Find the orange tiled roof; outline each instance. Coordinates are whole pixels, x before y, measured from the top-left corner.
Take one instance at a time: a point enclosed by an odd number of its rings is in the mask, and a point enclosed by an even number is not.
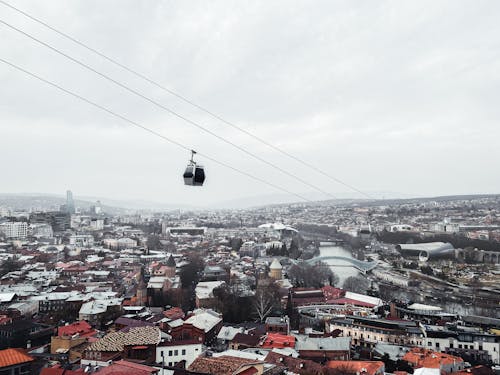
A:
[[[344,368],[350,372],[357,373],[365,373],[369,375],[373,375],[377,373],[381,368],[384,368],[384,363],[381,361],[344,361],[332,360],[327,363],[327,367],[333,369],[344,369]]]
[[[159,370],[153,367],[134,363],[129,361],[121,360],[115,362],[109,366],[103,368],[97,373],[104,375],[146,375],[155,374],[159,372]]]
[[[281,334],[277,333],[268,333],[263,341],[260,346],[263,348],[284,348],[288,347],[293,348],[295,347],[295,337]]]
[[[462,358],[447,354],[421,348],[413,348],[410,352],[406,353],[403,359],[408,362],[415,367],[437,368],[441,368],[442,365],[451,365],[451,364],[463,362]]]
[[[20,349],[7,349],[3,350],[0,350],[0,368],[5,367],[12,366],[18,364],[29,362],[34,360],[33,357],[29,356],[23,351]]]
[[[80,321],[64,326],[62,326],[58,327],[58,336],[71,336],[78,333],[81,336],[92,335],[96,332],[92,328],[87,322],[83,320],[84,321]]]

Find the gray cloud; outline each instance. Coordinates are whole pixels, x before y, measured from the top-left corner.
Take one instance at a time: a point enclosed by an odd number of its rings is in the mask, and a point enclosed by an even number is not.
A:
[[[250,2],[156,1],[76,1],[64,2],[19,1],[14,4],[207,107],[286,150],[367,191],[394,191],[421,195],[499,192],[500,176],[494,172],[500,159],[498,118],[500,26],[495,18],[500,6],[496,1],[349,2],[345,1],[254,1]],[[274,190],[205,161],[209,175],[206,187],[194,191],[183,186],[179,176],[188,154],[2,65],[0,69],[0,157],[15,162],[4,164],[1,190],[53,192],[72,188],[76,194],[199,203],[270,193]],[[306,192],[311,189],[284,176],[105,81],[0,25],[0,55],[192,147],[298,192]],[[334,193],[347,189],[321,177],[170,96],[107,63],[0,5],[0,18],[28,32],[124,82],[266,158]]]

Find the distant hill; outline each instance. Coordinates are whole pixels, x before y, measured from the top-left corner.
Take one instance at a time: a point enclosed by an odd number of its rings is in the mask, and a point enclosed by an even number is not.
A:
[[[141,211],[156,212],[178,210],[206,210],[229,209],[241,209],[277,205],[286,205],[304,202],[292,196],[283,194],[271,194],[217,202],[201,207],[197,207],[185,205],[162,203],[140,200],[118,200],[96,197],[89,197],[85,196],[74,200],[76,207],[86,210],[100,200],[104,212],[111,214],[129,214]],[[388,197],[384,199],[357,198],[347,193],[337,195],[339,199],[321,200],[320,194],[309,193],[299,194],[318,205],[346,205],[360,203],[367,205],[379,205],[412,204],[432,201],[441,202],[459,200],[474,200],[484,198],[500,198],[500,194],[479,194],[426,197],[406,197],[402,194],[394,193],[380,193],[372,192],[368,195],[375,197]],[[66,201],[65,196],[53,194],[22,193],[18,194],[0,193],[0,206],[8,207],[14,210],[58,210]]]
[[[188,209],[188,206],[178,206],[160,203],[141,201],[130,201],[114,200],[96,197],[82,197],[82,199],[74,199],[75,206],[84,210],[88,209],[95,204],[99,199],[104,212],[112,214],[122,214],[133,213],[139,210],[158,211],[169,211],[181,208]],[[51,194],[35,194],[24,193],[18,194],[0,193],[0,206],[8,207],[14,210],[29,210],[31,209],[49,211],[50,210],[58,210],[60,206],[66,203],[66,197],[61,195]]]

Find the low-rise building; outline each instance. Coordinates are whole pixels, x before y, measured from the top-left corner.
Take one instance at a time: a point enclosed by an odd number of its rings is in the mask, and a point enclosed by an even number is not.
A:
[[[21,349],[9,348],[10,349],[0,350],[0,374],[5,375],[29,375],[34,373],[34,358],[28,355]]]
[[[174,366],[184,360],[185,368],[189,367],[195,359],[204,354],[206,350],[205,346],[197,340],[183,340],[179,341],[164,342],[158,345],[156,349],[156,362],[170,367]]]

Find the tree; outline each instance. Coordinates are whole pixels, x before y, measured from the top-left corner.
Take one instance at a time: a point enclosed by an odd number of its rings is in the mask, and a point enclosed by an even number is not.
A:
[[[290,247],[288,250],[289,256],[294,259],[298,259],[300,255],[299,244],[297,239],[295,237],[291,242]]]
[[[194,294],[194,290],[196,285],[199,280],[201,271],[204,269],[204,261],[198,253],[192,252],[187,255],[189,263],[181,268],[180,275],[181,283],[183,291],[184,292],[181,299],[183,304],[183,308],[188,310],[193,308],[195,303]]]
[[[11,258],[10,258],[6,260],[5,260],[1,266],[0,269],[0,276],[2,276],[10,272],[20,269],[21,265],[21,263]]]
[[[152,234],[147,237],[147,241],[146,244],[148,249],[152,250],[161,249],[162,246],[160,241],[160,237],[157,235]]]
[[[267,316],[269,316],[275,309],[279,307],[280,297],[278,287],[273,283],[268,285],[262,286],[257,288],[255,295],[252,302],[253,309],[255,314],[258,318],[260,322],[263,322]]]
[[[232,237],[229,242],[230,246],[231,247],[233,251],[239,251],[243,243],[243,240],[240,238]]]
[[[228,285],[226,283],[220,287],[213,290],[213,294],[216,299],[213,308],[222,314],[224,322],[239,323],[247,321],[250,319],[251,309],[247,308],[251,303],[250,297],[246,296],[240,296],[234,293]]]
[[[292,284],[298,287],[308,287],[319,288],[328,283],[333,286],[338,283],[338,276],[334,274],[328,265],[322,262],[317,262],[313,265],[309,264],[306,262],[300,262],[292,266],[288,272],[288,276]]]
[[[189,263],[181,268],[180,275],[181,282],[182,286],[188,288],[195,285],[199,279],[199,274],[204,268],[204,262],[200,255],[196,253],[189,253],[187,258],[188,258]]]
[[[359,276],[350,276],[344,281],[343,285],[343,289],[356,293],[366,293],[369,287],[369,282],[366,278]]]

